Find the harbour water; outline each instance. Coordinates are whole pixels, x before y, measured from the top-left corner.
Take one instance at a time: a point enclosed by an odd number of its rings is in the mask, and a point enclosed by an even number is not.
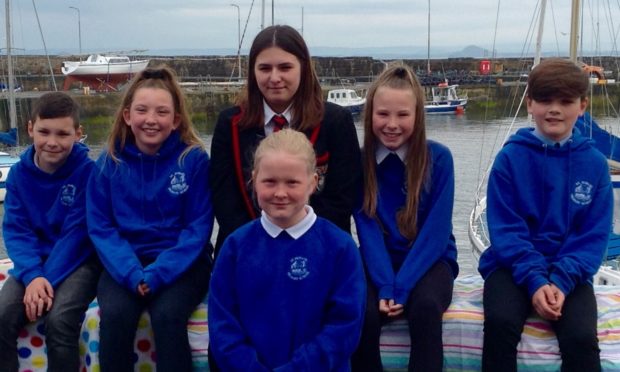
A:
[[[475,194],[484,171],[488,166],[493,154],[497,151],[510,124],[510,119],[492,120],[487,120],[468,118],[467,113],[463,115],[442,115],[428,116],[426,125],[428,138],[433,139],[444,144],[450,148],[454,159],[455,173],[455,196],[453,218],[453,231],[457,242],[461,275],[476,273],[476,263],[472,255],[467,231],[469,215],[474,205]],[[99,154],[107,138],[90,135],[93,133],[104,133],[100,130],[91,130],[86,126],[86,131],[89,135],[87,142],[91,148],[91,154],[94,158]],[[212,125],[197,125],[199,130],[209,149],[212,137],[207,128],[212,128]],[[615,125],[617,129],[611,128],[613,133],[619,133],[617,122],[603,120],[599,119],[599,124],[609,127]],[[362,143],[363,131],[361,123],[357,122],[358,137]],[[0,258],[7,256],[0,238]],[[517,126],[528,125],[526,118],[521,118]],[[0,206],[0,218],[4,213],[4,209]],[[211,240],[215,241],[215,234]]]

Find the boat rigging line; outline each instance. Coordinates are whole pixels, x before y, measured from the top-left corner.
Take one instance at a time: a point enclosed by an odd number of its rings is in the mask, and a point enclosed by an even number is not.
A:
[[[38,12],[36,7],[35,0],[32,0],[32,2],[37,22],[39,30],[43,44],[44,49],[50,71],[54,91],[58,91],[57,87],[53,70],[47,49],[45,41],[42,30],[41,24],[39,19]],[[8,12],[8,7],[7,10]]]

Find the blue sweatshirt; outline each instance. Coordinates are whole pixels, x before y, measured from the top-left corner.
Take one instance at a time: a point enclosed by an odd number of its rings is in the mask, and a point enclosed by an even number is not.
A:
[[[487,193],[487,216],[491,245],[481,256],[478,269],[485,279],[498,268],[510,269],[516,284],[525,288],[531,297],[542,285],[553,283],[567,296],[577,284],[591,281],[602,262],[606,249],[611,228],[613,202],[612,189],[606,158],[592,146],[592,141],[582,136],[575,130],[572,137],[564,146],[557,148],[547,145],[533,135],[533,128],[523,128],[511,137],[496,157],[489,178]]]
[[[396,222],[396,212],[406,203],[406,193],[405,166],[394,154],[389,156],[377,166],[378,195],[376,212],[378,220],[365,214],[361,207],[356,209],[354,216],[362,254],[370,277],[377,290],[380,299],[394,299],[397,304],[405,304],[411,291],[423,275],[439,260],[449,263],[455,278],[458,274],[457,253],[455,239],[452,233],[452,216],[454,197],[454,169],[452,156],[448,148],[436,142],[427,141],[430,158],[430,180],[426,183],[420,196],[417,218],[418,233],[413,243],[401,235]]]
[[[26,287],[35,277],[45,277],[53,287],[57,286],[89,257],[94,251],[86,231],[85,198],[87,182],[94,165],[88,156],[88,149],[85,145],[76,143],[64,164],[51,175],[37,168],[34,162],[35,149],[31,144],[20,157],[20,161],[11,167],[6,184],[7,192],[4,203],[3,233],[6,249],[14,265],[11,274]]]
[[[265,231],[259,218],[243,226],[226,239],[214,267],[208,301],[211,351],[222,371],[348,371],[350,358],[359,340],[363,319],[366,291],[363,269],[358,250],[351,236],[320,216],[306,232],[295,240],[285,232],[274,238]]]
[[[144,280],[154,294],[160,288],[173,282],[192,265],[201,254],[211,254],[207,249],[213,226],[213,216],[210,190],[208,186],[208,175],[209,159],[207,153],[197,148],[190,151],[183,159],[178,159],[187,146],[180,141],[178,133],[173,132],[154,157],[141,153],[134,144],[127,144],[119,156],[120,162],[116,162],[104,152],[97,161],[98,169],[94,171],[88,185],[87,206],[88,231],[105,268],[118,283],[135,292],[139,283]]]

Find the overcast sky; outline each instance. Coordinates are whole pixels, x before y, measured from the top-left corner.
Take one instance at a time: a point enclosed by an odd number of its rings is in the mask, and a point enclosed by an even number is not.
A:
[[[79,44],[78,33],[78,12],[70,7],[80,8],[82,49],[84,53],[140,49],[147,49],[146,55],[165,49],[194,49],[209,54],[210,50],[221,48],[235,48],[237,43],[237,10],[231,3],[239,5],[242,33],[253,0],[42,0],[11,0],[14,47],[29,50],[42,49],[43,45],[34,12],[33,1],[36,5],[47,48],[62,53],[77,53]],[[301,31],[303,10],[303,35],[311,49],[319,47],[365,47],[400,46],[406,48],[427,48],[428,1],[424,0],[275,0],[275,23],[291,25]],[[491,50],[495,36],[496,49],[521,47],[525,42],[539,0],[505,0],[500,2],[491,0],[431,0],[431,50],[449,47],[458,50],[472,44]],[[546,14],[544,49],[549,50],[567,50],[570,12],[570,0],[549,0]],[[261,0],[255,0],[247,26],[242,48],[246,51],[261,25]],[[606,13],[599,13],[601,33],[607,33],[609,19],[613,19],[620,24],[620,12],[616,1],[611,10],[612,17],[605,17]],[[265,0],[265,25],[271,25],[271,0]],[[593,44],[590,28],[585,28],[584,43]],[[582,0],[587,8],[603,0]],[[591,18],[591,12],[586,10],[585,18]],[[0,33],[4,41],[5,30],[0,28]],[[608,42],[600,48],[610,49]],[[1,14],[6,14],[2,5]]]

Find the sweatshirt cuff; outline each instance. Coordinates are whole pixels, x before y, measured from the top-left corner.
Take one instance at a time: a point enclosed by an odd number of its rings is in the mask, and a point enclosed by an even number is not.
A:
[[[163,284],[163,282],[156,273],[147,271],[144,276],[144,280],[147,284],[152,294],[158,291],[158,290]]]
[[[33,280],[38,277],[44,277],[43,271],[39,268],[36,268],[22,273],[18,277],[19,280],[21,276],[21,280],[24,286],[27,287],[32,281]]]
[[[397,288],[396,290],[395,288],[394,300],[396,304],[405,305],[409,296],[409,291],[407,291],[403,289]]]
[[[571,292],[573,291],[574,287],[569,281],[564,278],[563,279],[563,275],[557,275],[560,273],[554,272],[550,275],[550,282],[551,282],[559,288],[563,293],[566,296]]]
[[[531,299],[537,290],[543,286],[548,284],[550,282],[549,281],[546,277],[542,276],[536,276],[536,277],[529,281],[527,288],[530,299]]]
[[[378,298],[379,300],[384,299],[393,299],[394,297],[394,288],[392,285],[388,285],[380,288],[378,294]]]
[[[137,288],[140,283],[144,278],[144,273],[140,270],[134,270],[130,275],[127,280],[127,283],[130,288],[129,288],[132,292],[137,293]]]

